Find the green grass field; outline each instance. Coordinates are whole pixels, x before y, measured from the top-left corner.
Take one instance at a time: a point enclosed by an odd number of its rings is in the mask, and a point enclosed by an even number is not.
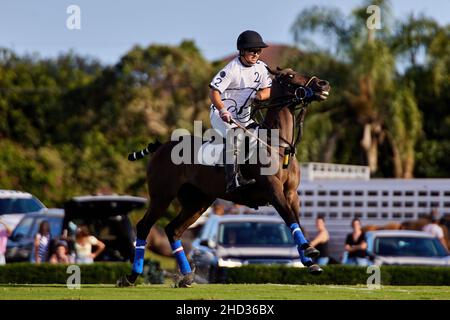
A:
[[[314,300],[318,299],[329,300],[346,300],[350,299],[367,300],[415,300],[419,299],[434,300],[450,300],[450,287],[430,286],[385,286],[380,289],[371,290],[364,286],[309,285],[245,284],[216,285],[194,284],[192,288],[173,288],[171,285],[141,285],[130,288],[116,288],[112,285],[82,285],[80,289],[69,289],[62,285],[0,285],[0,299],[29,299],[33,300],[46,299],[60,300],[65,299],[87,300],[91,299],[124,300],[128,299],[137,300],[145,299],[150,300],[229,300],[233,299],[258,300],[270,299],[275,300]]]

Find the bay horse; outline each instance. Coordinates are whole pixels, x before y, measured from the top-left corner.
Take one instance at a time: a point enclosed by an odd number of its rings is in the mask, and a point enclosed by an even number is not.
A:
[[[121,277],[117,282],[118,286],[132,286],[143,270],[143,260],[147,237],[151,228],[164,213],[175,197],[181,205],[181,212],[166,226],[165,230],[182,275],[178,287],[189,287],[193,280],[194,274],[183,250],[180,239],[184,231],[200,217],[217,198],[252,207],[272,205],[277,211],[291,231],[299,252],[300,258],[311,274],[320,274],[323,270],[311,260],[319,254],[304,237],[299,224],[300,202],[297,190],[300,180],[300,169],[297,161],[279,162],[278,170],[272,175],[259,175],[260,164],[241,164],[243,176],[255,179],[257,183],[230,194],[225,193],[225,179],[224,168],[194,164],[174,164],[171,158],[172,149],[180,142],[170,141],[165,143],[150,144],[146,149],[129,155],[129,160],[135,160],[149,153],[153,153],[147,165],[147,180],[150,203],[146,213],[137,224],[137,235],[136,250],[131,274]],[[261,126],[270,129],[279,129],[279,137],[283,142],[277,146],[281,159],[295,155],[295,147],[299,139],[294,140],[296,126],[300,126],[298,133],[302,131],[303,120],[307,104],[315,100],[322,101],[327,98],[330,88],[329,83],[316,77],[309,77],[296,73],[291,69],[268,70],[273,76],[270,99],[257,105],[255,109],[268,108]],[[295,121],[297,109],[301,109],[300,121]]]

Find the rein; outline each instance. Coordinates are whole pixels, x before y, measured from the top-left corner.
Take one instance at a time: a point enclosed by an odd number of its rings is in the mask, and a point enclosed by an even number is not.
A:
[[[317,76],[313,76],[307,81],[306,85],[297,87],[293,93],[266,101],[256,102],[252,107],[252,119],[256,112],[260,112],[264,109],[282,108],[286,107],[290,108],[293,107],[292,118],[293,116],[293,124],[292,141],[288,141],[281,137],[280,138],[285,143],[278,146],[285,148],[283,165],[283,169],[287,167],[289,163],[289,157],[296,155],[296,147],[299,142],[300,144],[303,134],[303,125],[307,107],[310,102],[305,100],[313,96],[313,92],[309,85],[313,79],[317,79]],[[264,121],[258,125],[269,130],[273,128],[271,128],[266,125],[265,126]],[[300,109],[300,111],[297,118],[295,112]],[[295,128],[298,127],[297,135],[295,135]],[[291,87],[291,84],[287,85]]]

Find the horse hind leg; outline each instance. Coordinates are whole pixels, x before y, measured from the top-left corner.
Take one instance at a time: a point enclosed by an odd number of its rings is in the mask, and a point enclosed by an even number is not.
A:
[[[207,208],[207,205],[199,208],[183,208],[177,217],[167,225],[165,230],[170,242],[173,252],[182,275],[181,279],[176,279],[175,287],[190,287],[194,280],[195,266],[192,268],[186,256],[180,239],[184,231],[200,217]]]
[[[185,230],[197,220],[214,200],[200,193],[202,192],[196,188],[192,186],[180,190],[179,198],[182,208],[178,215],[166,226],[165,230],[167,235],[182,276],[181,280],[176,280],[175,287],[190,287],[194,280],[195,266],[193,270],[186,256],[180,240]]]
[[[120,287],[125,287],[134,285],[138,277],[143,271],[145,249],[147,244],[146,240],[151,228],[161,216],[165,213],[167,208],[173,199],[160,200],[162,199],[157,197],[152,197],[153,201],[150,202],[150,205],[145,214],[137,224],[137,235],[135,253],[132,266],[132,274],[124,276],[119,279],[116,284]]]

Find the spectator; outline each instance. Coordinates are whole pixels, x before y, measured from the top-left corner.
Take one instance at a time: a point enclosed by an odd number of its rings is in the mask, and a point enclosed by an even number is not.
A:
[[[437,210],[438,209],[433,209],[431,213],[430,214],[430,223],[426,224],[423,228],[423,232],[424,231],[431,234],[437,238],[439,239],[439,240],[447,251],[448,251],[447,241],[446,241],[442,227],[438,225],[439,219],[439,214]]]
[[[55,252],[50,258],[50,263],[55,264],[68,264],[72,262],[69,255],[68,245],[66,241],[62,240],[58,241],[56,245]]]
[[[6,262],[5,258],[6,248],[8,237],[12,234],[12,230],[11,229],[5,222],[0,219],[0,225],[4,226],[0,228],[0,265],[4,265]]]
[[[49,253],[51,236],[50,225],[47,220],[44,220],[40,223],[38,232],[34,238],[34,253],[35,263],[39,264],[43,262],[47,262],[49,257]]]
[[[233,203],[227,210],[226,214],[247,214],[252,213],[251,209],[243,205]]]
[[[50,251],[49,255],[50,257],[56,253],[57,249],[57,248],[61,243],[65,245],[67,248],[67,254],[71,263],[73,263],[75,260],[74,238],[70,237],[68,233],[68,229],[64,229],[61,235],[58,237],[51,240]]]
[[[94,236],[90,235],[88,228],[84,225],[79,226],[77,230],[75,243],[76,261],[78,263],[93,263],[95,258],[105,249],[105,244]],[[97,250],[94,252],[92,252],[92,246],[96,246]]]
[[[360,220],[358,218],[354,218],[352,221],[353,232],[347,235],[345,247],[345,250],[347,254],[346,264],[350,264],[364,266],[370,264],[366,256],[367,243],[365,239],[365,235],[362,231],[361,224]]]
[[[216,215],[220,215],[220,216],[225,214],[225,205],[221,201],[217,200],[213,203],[211,210],[212,208],[212,213]]]
[[[329,254],[328,250],[329,236],[328,230],[326,229],[325,220],[321,215],[316,218],[316,227],[318,231],[317,236],[309,244],[314,247],[320,251],[320,255],[317,257],[315,262],[320,265],[327,265],[329,261]]]
[[[75,260],[75,252],[74,241],[73,237],[69,236],[69,232],[68,229],[64,229],[61,235],[58,240],[61,241],[65,242],[67,244],[68,254],[71,262],[74,262]]]

